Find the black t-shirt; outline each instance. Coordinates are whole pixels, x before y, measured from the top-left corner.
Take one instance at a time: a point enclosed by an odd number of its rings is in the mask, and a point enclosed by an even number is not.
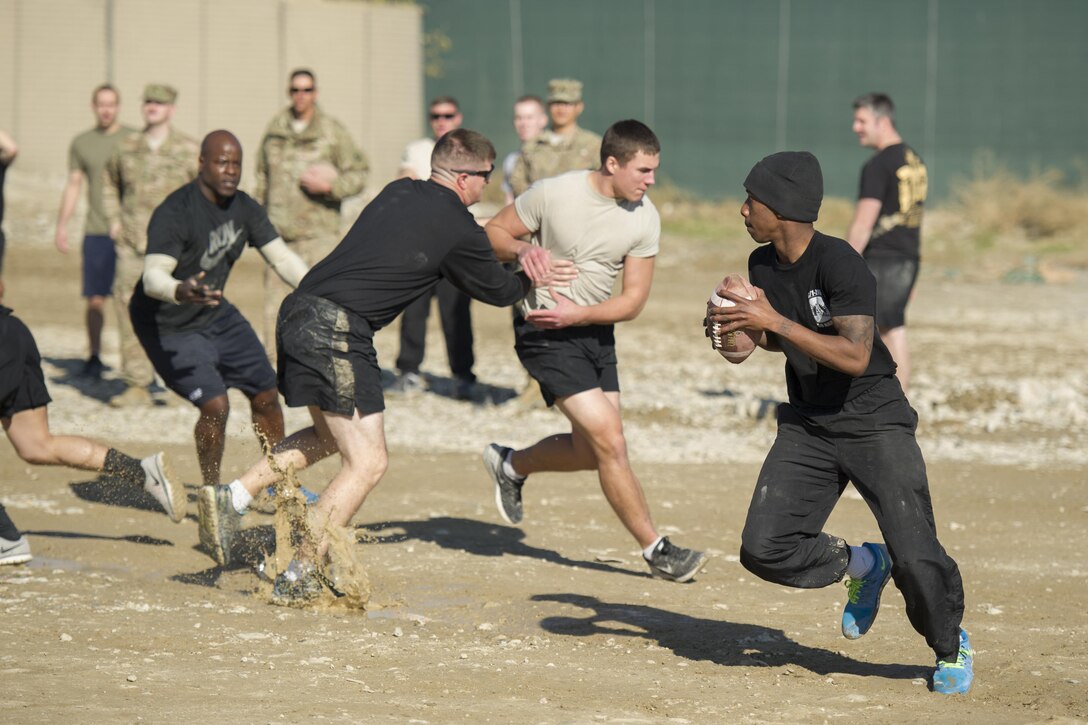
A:
[[[511,274],[498,263],[485,233],[454,192],[432,181],[402,179],[389,183],[374,200],[367,205],[339,245],[303,278],[298,291],[327,299],[366,320],[374,332],[390,323],[402,310],[444,278],[475,299],[497,306],[511,305],[525,296],[530,284],[524,274]]]
[[[779,261],[774,247],[769,244],[756,249],[749,257],[750,282],[763,290],[772,307],[786,318],[820,334],[837,335],[831,317],[859,315],[875,317],[876,281],[861,256],[843,240],[815,232],[805,252],[794,264],[785,264]],[[801,409],[816,412],[833,411],[886,376],[895,374],[895,364],[875,329],[870,362],[864,374],[856,378],[821,364],[773,332],[766,332],[785,351],[787,388],[790,402]]]
[[[0,377],[4,377],[8,372],[8,368],[22,363],[23,353],[19,348],[14,331],[15,327],[10,321],[15,319],[10,308],[0,305]]]
[[[204,270],[203,283],[216,290],[223,290],[232,267],[247,245],[260,248],[279,236],[262,207],[244,192],[238,191],[223,208],[208,200],[201,192],[198,181],[194,180],[170,194],[154,212],[149,223],[147,254],[165,254],[179,260],[173,276],[181,281]],[[157,327],[161,334],[197,329],[210,323],[216,315],[232,307],[225,297],[217,308],[193,304],[172,304],[146,296],[141,279],[131,300],[130,307],[134,324]]]
[[[920,252],[920,230],[928,185],[926,167],[918,155],[907,144],[900,143],[888,147],[875,154],[862,168],[858,199],[870,198],[880,200],[882,207],[864,256],[898,256],[918,260]]]

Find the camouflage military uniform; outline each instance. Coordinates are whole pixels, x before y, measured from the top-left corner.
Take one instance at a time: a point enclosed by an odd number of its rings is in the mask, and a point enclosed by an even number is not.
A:
[[[600,155],[601,136],[581,128],[576,128],[575,133],[569,136],[560,135],[549,129],[524,144],[510,179],[510,184],[515,196],[522,194],[536,181],[570,171],[581,169],[594,170],[600,166]]]
[[[199,145],[197,141],[172,128],[157,151],[152,149],[144,134],[134,134],[120,141],[117,150],[104,169],[102,200],[104,212],[111,225],[120,221],[121,233],[116,237],[117,263],[113,293],[120,337],[122,377],[131,387],[145,387],[153,381],[152,368],[131,327],[128,305],[135,287],[143,272],[143,259],[147,244],[147,227],[153,212],[167,195],[196,177],[198,169]]]
[[[366,156],[355,144],[343,125],[317,107],[309,123],[302,131],[296,132],[292,126],[293,116],[289,107],[272,118],[262,140],[257,162],[257,186],[255,197],[267,210],[271,221],[290,248],[311,266],[328,254],[341,237],[341,202],[346,198],[361,193],[367,180],[369,165]],[[276,318],[280,304],[290,290],[271,270],[265,269],[264,341],[270,356],[274,356],[274,334]],[[308,168],[316,164],[329,164],[337,170],[338,175],[329,194],[311,195],[300,186],[299,179]]]

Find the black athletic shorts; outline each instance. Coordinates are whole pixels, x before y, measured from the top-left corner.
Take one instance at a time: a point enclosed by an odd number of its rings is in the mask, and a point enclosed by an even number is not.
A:
[[[515,349],[520,360],[527,371],[540,385],[544,401],[550,407],[559,399],[599,387],[606,392],[619,392],[619,382],[613,325],[595,325],[571,327],[555,330],[542,330],[528,322],[520,315],[516,315],[514,321]]]
[[[232,306],[220,311],[206,327],[163,335],[155,328],[134,324],[135,333],[153,366],[167,387],[199,408],[208,401],[227,393],[228,388],[238,389],[250,397],[276,387],[276,375],[253,328],[237,309]]]
[[[919,260],[904,257],[882,256],[865,257],[867,264],[876,279],[876,326],[881,329],[890,329],[905,326],[905,310],[918,275]]]
[[[381,412],[385,409],[381,373],[373,343],[373,331],[366,321],[328,300],[294,291],[285,298],[280,308],[276,328],[279,389],[289,407],[315,406],[324,411],[351,416],[356,409],[363,415]]]
[[[22,321],[6,312],[6,308],[0,308],[0,418],[9,418],[18,412],[44,406],[51,402],[45,383],[41,363],[41,357],[32,334]]]
[[[115,276],[117,257],[114,240],[107,235],[88,235],[84,237],[82,249],[83,267],[82,278],[83,282],[82,297],[111,296]]]

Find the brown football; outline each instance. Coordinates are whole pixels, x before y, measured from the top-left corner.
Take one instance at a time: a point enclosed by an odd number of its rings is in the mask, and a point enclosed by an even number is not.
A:
[[[744,361],[753,352],[762,333],[743,330],[721,334],[719,323],[712,323],[710,327],[712,347],[728,361],[737,364]],[[733,302],[720,296],[719,292],[728,291],[750,299],[754,297],[754,290],[742,275],[733,274],[726,277],[712,292],[708,301],[708,307],[726,307],[733,306]]]

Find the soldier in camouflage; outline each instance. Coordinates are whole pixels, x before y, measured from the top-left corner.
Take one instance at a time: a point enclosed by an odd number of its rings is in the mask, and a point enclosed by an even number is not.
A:
[[[173,87],[162,84],[148,84],[144,90],[142,112],[146,124],[141,134],[133,134],[120,142],[104,171],[102,199],[103,209],[110,224],[110,236],[116,241],[117,261],[113,293],[120,337],[121,375],[129,387],[109,403],[117,408],[150,403],[148,387],[153,381],[152,367],[133,332],[128,309],[130,299],[142,273],[147,240],[147,227],[152,213],[168,194],[196,177],[199,149],[197,141],[171,127],[177,93]]]
[[[272,223],[291,249],[309,265],[313,265],[329,253],[340,239],[342,200],[362,192],[370,169],[365,154],[355,145],[346,128],[317,105],[318,89],[313,71],[298,68],[290,75],[289,86],[290,105],[275,116],[268,125],[258,153],[256,198],[267,210]],[[280,304],[290,289],[277,277],[266,269],[263,339],[270,357],[275,357],[275,325]]]
[[[548,86],[548,110],[551,121],[551,128],[525,143],[522,148],[520,157],[515,166],[509,182],[515,196],[522,194],[536,181],[577,169],[595,170],[600,164],[599,156],[601,137],[578,126],[576,121],[584,109],[581,81],[571,79],[552,79]]]

